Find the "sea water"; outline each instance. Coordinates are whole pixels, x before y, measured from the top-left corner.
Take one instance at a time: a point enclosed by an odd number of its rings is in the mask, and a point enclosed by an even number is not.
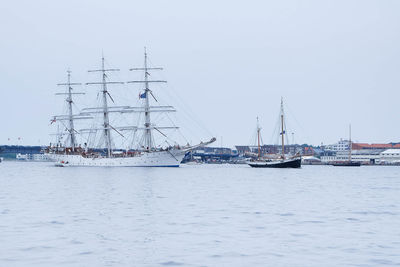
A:
[[[305,166],[300,169],[253,169],[245,165],[194,165],[177,168],[107,168],[95,167],[57,168],[48,163],[4,162],[0,164],[0,266],[280,266],[400,266],[400,167],[388,167],[370,166],[357,167]]]

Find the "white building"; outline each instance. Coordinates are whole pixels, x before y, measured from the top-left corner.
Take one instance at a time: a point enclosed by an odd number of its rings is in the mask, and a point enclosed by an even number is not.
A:
[[[380,153],[380,163],[385,164],[399,164],[400,162],[400,149],[389,149]]]
[[[23,154],[19,153],[17,154],[16,155],[16,159],[19,160],[28,160],[28,154]]]
[[[353,161],[361,162],[363,164],[379,164],[381,159],[381,155],[380,155],[383,150],[381,149],[362,149],[358,150],[352,150],[351,159]],[[343,150],[337,152],[333,155],[327,155],[321,156],[321,160],[323,163],[327,163],[337,161],[345,161],[349,160],[349,150]]]
[[[29,161],[49,161],[49,159],[46,155],[42,154],[23,154],[19,153],[16,155],[16,159],[18,160]]]
[[[349,140],[345,140],[341,139],[337,142],[339,143],[328,145],[326,146],[326,150],[329,150],[337,152],[340,151],[344,151],[349,150]]]
[[[320,157],[322,163],[327,163],[331,162],[336,161],[336,155],[334,154],[332,155],[324,155]]]
[[[380,162],[380,153],[384,150],[380,149],[362,149],[358,150],[352,150],[351,159],[353,161],[362,162],[360,163],[367,164],[376,164]],[[339,161],[346,160],[348,160],[348,152],[347,150],[344,154],[337,156]]]

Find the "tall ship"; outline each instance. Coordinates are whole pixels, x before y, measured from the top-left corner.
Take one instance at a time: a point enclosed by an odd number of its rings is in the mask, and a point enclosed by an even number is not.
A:
[[[283,99],[281,99],[280,120],[280,124],[281,150],[281,154],[276,156],[275,158],[263,158],[261,154],[260,143],[260,135],[261,129],[259,125],[258,118],[257,119],[257,133],[258,153],[257,158],[248,162],[248,165],[254,168],[301,168],[301,155],[297,154],[293,156],[285,155],[285,138],[286,130],[284,118],[284,114]]]
[[[115,103],[108,89],[108,85],[119,84],[124,82],[109,81],[108,73],[118,71],[119,69],[106,68],[103,55],[101,69],[88,71],[92,72],[99,72],[102,76],[101,81],[88,83],[85,85],[97,85],[102,89],[97,93],[101,101],[101,106],[90,108],[84,108],[78,113],[74,113],[73,107],[74,105],[73,96],[85,93],[73,92],[73,86],[81,84],[71,82],[71,73],[69,70],[67,82],[58,85],[67,87],[66,93],[57,93],[57,95],[66,95],[67,114],[55,116],[50,123],[60,122],[65,129],[63,133],[66,137],[65,142],[58,139],[56,143],[51,145],[46,149],[45,153],[58,167],[79,166],[109,166],[132,167],[178,167],[187,152],[201,146],[205,146],[214,142],[216,138],[212,138],[208,141],[199,143],[195,145],[181,145],[170,139],[166,131],[180,129],[174,125],[159,125],[152,121],[152,117],[165,113],[177,112],[173,106],[159,105],[157,99],[149,85],[153,83],[167,83],[163,80],[150,79],[150,72],[156,70],[162,70],[162,68],[148,66],[148,57],[145,49],[144,58],[144,67],[130,69],[130,71],[143,71],[144,75],[142,80],[127,81],[127,83],[143,84],[144,88],[139,95],[140,106],[111,106],[110,102]],[[110,117],[111,115],[118,117],[128,115],[137,116],[137,125],[114,126]],[[126,139],[127,131],[131,137],[132,148],[127,149],[116,149],[113,140],[113,136],[118,136]],[[76,129],[75,124],[76,120],[89,120],[93,121],[97,118],[100,122],[96,125],[86,129]],[[83,146],[78,144],[76,135],[83,135],[88,134],[87,141]],[[165,139],[164,146],[156,144],[155,133]],[[99,144],[96,149],[90,146],[94,139],[99,139]]]

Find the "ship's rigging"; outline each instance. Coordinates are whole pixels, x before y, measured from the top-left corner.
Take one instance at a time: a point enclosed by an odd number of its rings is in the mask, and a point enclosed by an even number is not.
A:
[[[165,80],[151,78],[151,72],[164,70],[160,67],[149,66],[148,55],[146,49],[144,52],[144,63],[143,67],[131,68],[130,71],[134,72],[139,71],[143,71],[143,79],[132,80],[125,83],[120,81],[111,81],[108,74],[119,72],[118,68],[110,68],[105,66],[106,62],[102,55],[101,68],[88,71],[90,73],[99,72],[101,75],[101,80],[97,82],[89,82],[85,85],[96,85],[100,87],[98,94],[100,101],[98,106],[81,109],[80,113],[74,114],[72,110],[72,95],[77,94],[84,94],[72,92],[72,86],[81,85],[78,83],[71,83],[70,78],[70,72],[68,72],[68,81],[64,84],[68,88],[66,100],[68,104],[67,115],[54,116],[54,120],[61,122],[65,120],[68,124],[66,128],[69,137],[67,142],[63,145],[70,148],[73,153],[78,145],[77,135],[80,135],[87,151],[86,143],[90,148],[104,149],[104,156],[113,158],[116,147],[114,140],[118,138],[129,144],[123,149],[127,151],[130,150],[149,152],[161,150],[160,149],[179,145],[176,141],[171,138],[169,130],[175,130],[179,133],[179,129],[168,115],[177,111],[173,106],[160,104],[155,94],[151,89],[149,85],[159,83],[166,83]],[[143,86],[139,94],[139,106],[123,105],[115,105],[121,101],[115,101],[112,92],[109,91],[109,86],[118,84],[142,84]],[[82,128],[77,131],[74,121],[78,119],[92,119],[91,126]],[[170,125],[158,124],[157,121],[162,116],[168,119]],[[125,125],[121,125],[120,121],[116,122],[112,117],[125,118]],[[164,141],[156,140],[155,135]],[[135,125],[133,117],[137,119]]]
[[[67,83],[59,83],[58,86],[65,86],[67,90],[63,93],[56,93],[56,95],[61,95],[66,96],[65,101],[67,105],[67,115],[57,115],[52,118],[51,123],[53,123],[57,121],[61,123],[65,128],[67,132],[68,137],[66,141],[71,150],[75,151],[78,144],[76,136],[78,132],[75,128],[74,120],[91,119],[91,116],[87,116],[83,114],[74,114],[73,110],[73,106],[74,102],[73,99],[73,95],[83,95],[86,93],[80,92],[73,92],[73,86],[80,85],[82,83],[75,83],[71,82],[71,72],[69,69],[67,72]],[[60,140],[60,136],[58,136],[58,140]],[[59,142],[57,140],[57,145]]]

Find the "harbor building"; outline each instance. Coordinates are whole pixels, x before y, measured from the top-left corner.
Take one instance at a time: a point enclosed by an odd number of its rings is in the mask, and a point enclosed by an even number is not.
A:
[[[400,144],[394,143],[383,144],[375,143],[371,144],[365,143],[352,143],[352,147],[351,158],[352,161],[360,162],[364,165],[385,164],[400,164]],[[322,163],[327,164],[337,161],[345,161],[349,159],[349,141],[341,139],[338,143],[331,145],[326,146],[324,151],[320,157]]]
[[[380,153],[385,150],[379,149],[360,149],[358,150],[352,150],[351,156],[351,160],[353,161],[360,162],[365,165],[369,165],[378,164],[380,161]],[[336,153],[336,160],[334,161],[345,161],[349,159],[349,151],[340,151]]]
[[[13,145],[11,146],[7,145],[3,145],[5,146],[0,146],[0,156],[6,159],[8,159],[15,160],[17,154],[21,154],[23,155],[27,154],[31,155],[42,154],[43,156],[43,152],[44,147],[38,146],[21,146]]]
[[[322,163],[328,164],[330,162],[336,161],[336,153],[338,152],[327,150],[325,150],[325,151],[321,153],[320,158]]]
[[[349,145],[350,141],[348,140],[346,140],[340,139],[337,143],[325,146],[325,150],[335,151],[333,152],[344,151],[348,151],[349,149]]]
[[[400,164],[400,149],[389,149],[380,153],[380,163],[383,164]]]
[[[42,153],[32,154],[23,154],[19,153],[15,155],[17,160],[28,161],[48,161],[50,160],[46,155]]]
[[[363,149],[384,149],[382,150],[389,149],[400,149],[400,144],[388,143],[390,144],[377,144],[359,143],[352,143],[352,149],[356,150]]]

